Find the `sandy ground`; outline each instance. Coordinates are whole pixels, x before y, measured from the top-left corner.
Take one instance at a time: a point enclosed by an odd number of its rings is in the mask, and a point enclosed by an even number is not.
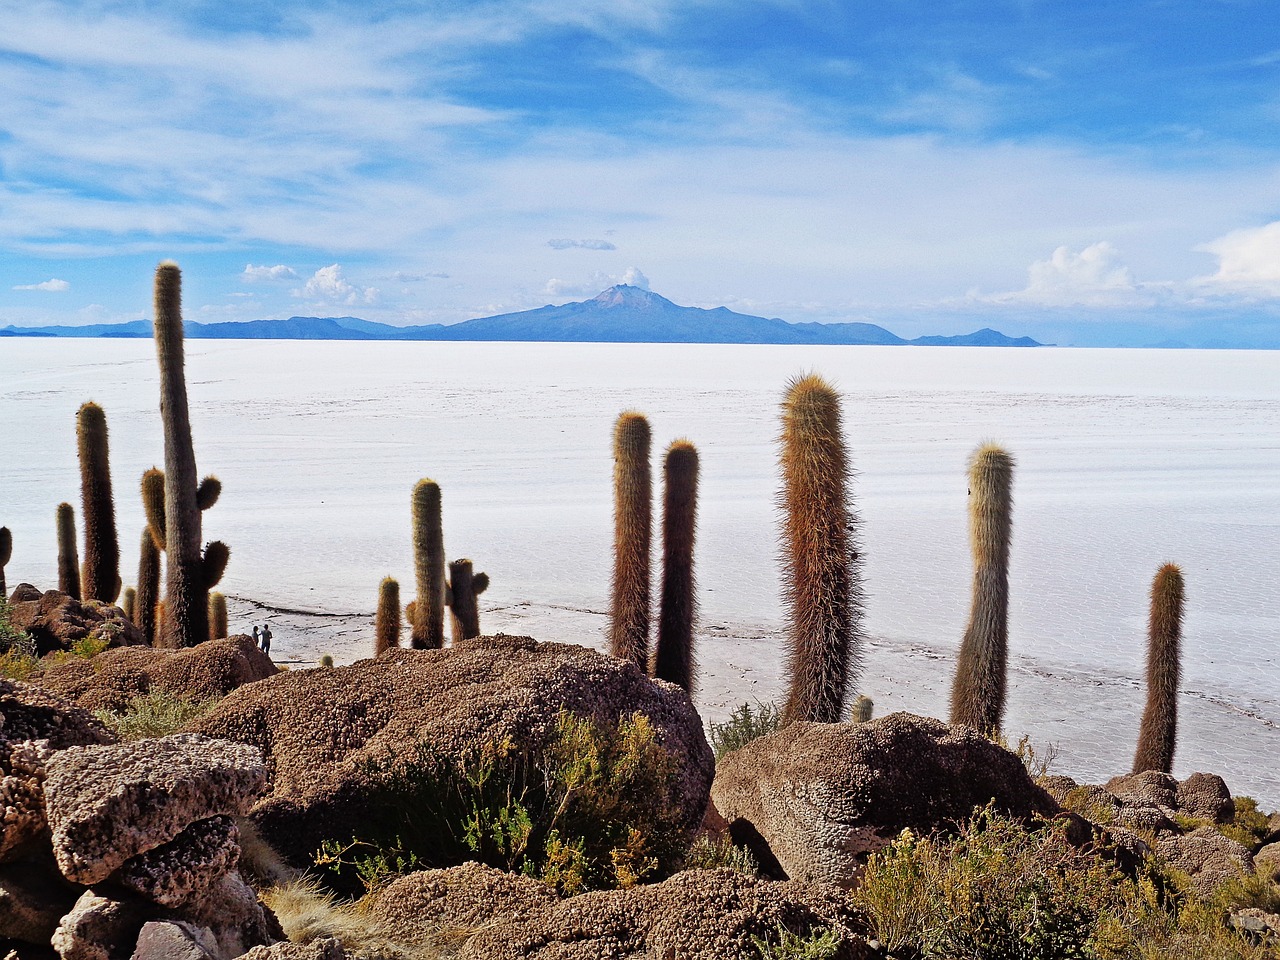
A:
[[[1120,675],[1104,676],[1046,666],[1018,656],[1011,656],[1005,733],[1013,744],[1025,734],[1039,755],[1056,754],[1051,771],[1096,784],[1129,769],[1144,693],[1139,679]],[[1174,773],[1182,778],[1199,769],[1223,775],[1234,793],[1254,796],[1268,809],[1280,808],[1280,727],[1266,716],[1199,691],[1184,688],[1180,702],[1179,748]],[[776,630],[743,623],[703,622],[697,637],[699,673],[695,703],[706,724],[722,721],[736,705],[746,701],[777,701],[784,693],[783,639]],[[343,665],[372,654],[373,615],[275,608],[238,597],[228,597],[231,632],[251,632],[253,625],[269,624],[273,634],[272,659],[293,669],[315,667],[326,653]],[[876,716],[900,710],[941,718],[947,715],[953,656],[948,650],[872,637],[866,645],[860,690],[874,699]],[[484,630],[605,648],[606,612],[600,609],[520,603],[481,610]]]

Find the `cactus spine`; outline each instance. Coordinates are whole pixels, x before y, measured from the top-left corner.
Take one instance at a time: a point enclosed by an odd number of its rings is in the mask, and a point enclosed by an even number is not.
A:
[[[87,402],[81,406],[77,414],[77,448],[81,475],[82,515],[84,542],[82,587],[85,598],[113,603],[120,591],[119,549],[109,465],[107,424],[104,411],[97,403]]]
[[[4,570],[11,558],[12,552],[12,538],[11,531],[6,527],[0,527],[0,600],[7,598],[7,591]]]
[[[58,505],[56,512],[56,526],[58,549],[58,567],[59,591],[77,600],[81,600],[81,581],[75,525],[74,512],[71,504],[65,502]]]
[[[487,587],[490,581],[486,573],[473,573],[473,562],[468,559],[459,559],[449,563],[449,582],[446,588],[446,599],[451,611],[451,627],[452,639],[455,644],[462,640],[480,636],[480,630],[477,598]]]
[[[1007,664],[1008,570],[1011,535],[1011,496],[1014,461],[1011,455],[995,444],[985,444],[975,451],[969,462],[969,526],[974,568],[970,617],[959,652],[951,696],[951,722],[968,725],[986,733],[999,732],[1005,705]]]
[[[430,479],[422,479],[415,486],[412,497],[412,521],[416,586],[417,590],[411,634],[412,647],[422,649],[438,649],[444,646],[445,567],[441,514],[441,493],[439,485]]]
[[[161,408],[165,450],[163,519],[167,565],[163,645],[173,648],[193,646],[208,637],[208,592],[221,579],[230,551],[220,542],[210,543],[202,554],[202,505],[211,506],[221,488],[214,479],[198,480],[190,427],[184,369],[184,343],[181,310],[181,273],[172,261],[159,264],[155,276],[154,335],[160,374]]]
[[[650,462],[650,429],[646,418],[638,412],[626,411],[619,416],[614,430],[614,563],[611,600],[610,631],[610,651],[614,657],[631,661],[647,672],[651,599],[650,572],[652,505]]]
[[[399,589],[398,581],[388,576],[383,579],[379,585],[378,600],[375,618],[375,657],[390,649],[398,646],[401,631]]]
[[[855,518],[848,495],[849,463],[843,439],[839,396],[820,376],[806,375],[790,382],[782,407],[781,465],[783,476],[781,503],[784,509],[783,545],[786,574],[784,593],[788,606],[790,641],[788,660],[790,686],[784,719],[837,723],[844,717],[847,694],[861,667],[861,584]]]
[[[1184,581],[1179,567],[1170,563],[1159,568],[1152,585],[1150,602],[1146,680],[1147,684],[1147,701],[1142,719],[1133,772],[1155,771],[1170,773],[1176,744],[1177,720],[1177,698],[1180,672],[1181,625],[1184,600]]]
[[[221,592],[211,592],[208,597],[209,615],[209,640],[225,639],[228,635],[228,617],[226,597]]]
[[[159,550],[150,525],[144,529],[141,537],[139,566],[134,609],[131,619],[143,634],[147,643],[154,645],[157,638],[156,626],[157,622],[156,606],[159,601],[159,588],[161,567]]]
[[[693,560],[695,540],[699,462],[696,448],[688,440],[676,440],[668,447],[664,460],[663,547],[663,567],[659,622],[653,675],[679,686],[692,695],[696,679],[696,660],[694,654],[694,624],[697,608]]]

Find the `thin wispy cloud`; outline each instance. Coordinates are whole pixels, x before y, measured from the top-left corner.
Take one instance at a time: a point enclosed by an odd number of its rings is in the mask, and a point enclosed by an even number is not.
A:
[[[561,239],[549,239],[546,244],[553,249],[559,250],[574,249],[581,249],[601,251],[611,251],[617,249],[616,245],[609,241],[597,239]]]
[[[285,265],[265,266],[256,266],[248,263],[241,275],[242,280],[249,283],[270,282],[294,279],[298,279],[299,275],[295,270]]]
[[[70,289],[71,285],[68,281],[55,278],[37,283],[16,285],[11,288],[14,290],[19,291],[65,292]]]

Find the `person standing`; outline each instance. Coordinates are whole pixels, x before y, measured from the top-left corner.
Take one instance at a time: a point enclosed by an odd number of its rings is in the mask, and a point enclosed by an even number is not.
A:
[[[255,646],[261,649],[261,643],[260,632],[258,626],[254,624],[252,635]]]
[[[272,634],[268,625],[264,624],[262,629],[261,638],[261,651],[269,655],[271,646]]]

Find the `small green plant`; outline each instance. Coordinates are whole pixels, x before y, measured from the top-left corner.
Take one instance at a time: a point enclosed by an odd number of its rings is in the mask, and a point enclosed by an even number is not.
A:
[[[758,738],[777,731],[783,722],[781,712],[775,704],[757,701],[754,705],[750,703],[742,703],[732,711],[727,721],[719,724],[711,723],[709,730],[709,741],[717,761],[729,752],[733,751]]]
[[[834,930],[824,928],[812,930],[807,933],[797,933],[779,923],[776,936],[764,938],[752,937],[753,953],[745,956],[753,960],[831,960],[839,955],[841,940]]]
[[[727,836],[712,837],[707,834],[701,834],[690,848],[685,860],[684,869],[727,869],[749,876],[759,876],[759,863],[747,848],[736,846]]]
[[[13,626],[11,618],[11,608],[6,599],[0,596],[0,677],[12,680],[24,680],[31,676],[40,666],[35,643],[30,634]]]
[[[1236,840],[1252,850],[1272,833],[1269,816],[1259,810],[1257,801],[1246,795],[1233,798],[1235,812],[1231,823],[1218,827],[1219,831],[1228,837]]]
[[[177,731],[189,722],[207,713],[217,703],[217,698],[205,699],[184,698],[162,690],[152,690],[147,693],[132,697],[123,711],[96,710],[94,716],[124,741],[164,736]]]

